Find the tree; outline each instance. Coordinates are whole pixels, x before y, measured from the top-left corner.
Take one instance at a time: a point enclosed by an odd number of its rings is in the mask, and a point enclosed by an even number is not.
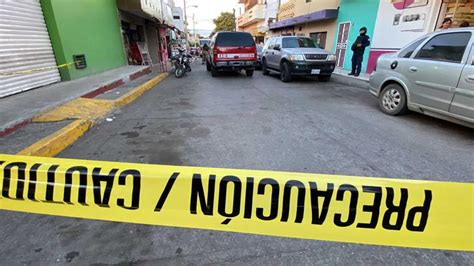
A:
[[[230,12],[221,12],[221,14],[217,18],[213,20],[215,27],[214,32],[225,31],[235,31],[236,25],[236,19],[234,14]]]

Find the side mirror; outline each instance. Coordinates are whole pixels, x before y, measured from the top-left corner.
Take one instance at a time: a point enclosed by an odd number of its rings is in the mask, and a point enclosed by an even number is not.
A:
[[[280,45],[275,45],[274,48],[274,50],[280,51],[281,49]]]

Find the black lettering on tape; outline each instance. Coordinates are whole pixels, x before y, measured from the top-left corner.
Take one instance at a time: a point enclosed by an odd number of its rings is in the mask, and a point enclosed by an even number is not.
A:
[[[297,199],[296,214],[295,223],[301,223],[303,219],[304,215],[305,192],[305,187],[303,183],[299,181],[295,180],[290,180],[285,184],[283,198],[283,207],[281,221],[283,222],[287,222],[289,217],[290,208],[291,192],[293,187],[297,188],[297,192],[298,194]]]
[[[417,206],[412,208],[408,213],[406,226],[408,230],[418,232],[423,232],[427,224],[432,197],[432,191],[430,190],[425,190],[425,198],[424,202],[422,206]],[[421,215],[419,224],[415,226],[415,217],[418,213]]]
[[[394,200],[394,189],[390,187],[386,187],[387,192],[386,203],[387,210],[385,211],[382,223],[383,228],[390,230],[400,230],[403,225],[405,212],[407,204],[408,196],[408,190],[405,188],[401,188],[401,193],[399,205],[395,205]],[[396,220],[395,224],[391,224],[390,220],[393,214],[397,215],[396,216]]]
[[[94,201],[96,205],[103,207],[110,207],[109,202],[110,198],[115,176],[119,169],[112,169],[109,173],[104,175],[100,173],[102,168],[94,168],[92,174],[94,193]],[[101,182],[105,182],[105,190],[103,196],[101,194]]]
[[[252,217],[253,200],[254,186],[254,178],[252,177],[247,177],[246,186],[245,206],[244,207],[244,218],[249,219]]]
[[[118,181],[118,185],[125,186],[127,182],[126,181],[128,176],[132,176],[132,192],[131,203],[130,207],[125,205],[125,200],[122,198],[118,198],[117,201],[117,205],[125,209],[134,210],[139,208],[140,195],[141,183],[141,175],[139,171],[137,170],[130,169],[124,171],[120,173]]]
[[[374,193],[374,200],[372,204],[373,205],[364,205],[363,208],[363,212],[368,212],[372,214],[371,219],[369,223],[358,223],[357,226],[359,228],[376,228],[378,221],[380,213],[380,209],[382,196],[382,188],[377,186],[363,186],[362,189],[364,193]]]
[[[268,216],[264,215],[264,209],[262,208],[256,208],[256,215],[258,219],[263,220],[272,220],[276,218],[278,214],[279,196],[279,185],[277,181],[273,179],[269,178],[264,178],[259,182],[257,190],[257,194],[262,195],[266,194],[265,193],[265,188],[268,184],[272,189],[271,197],[270,212]]]
[[[242,190],[242,183],[238,177],[234,176],[225,176],[220,182],[219,190],[218,207],[218,213],[222,216],[231,218],[239,215],[240,211],[241,200]],[[228,190],[228,184],[233,182],[233,187],[232,208],[231,212],[228,213],[226,210],[227,201],[226,201]]]
[[[214,198],[215,190],[215,182],[216,176],[210,174],[208,184],[207,201],[206,199],[201,177],[201,174],[193,174],[191,191],[190,210],[191,214],[197,214],[197,202],[199,197],[199,200],[202,212],[206,215],[213,215]]]
[[[23,200],[24,189],[25,183],[26,168],[27,164],[23,162],[12,162],[5,166],[4,171],[4,175],[2,191],[2,196],[6,198],[12,199]],[[10,197],[10,186],[12,178],[12,169],[13,169],[16,168],[18,173],[16,177],[17,185],[16,193],[15,197]]]
[[[356,216],[358,197],[358,191],[356,187],[352,185],[348,184],[344,184],[339,187],[339,188],[336,195],[336,200],[341,202],[344,198],[345,191],[350,192],[350,197],[349,212],[348,217],[346,221],[342,221],[342,214],[338,213],[335,214],[334,219],[334,224],[340,227],[346,227],[351,225],[354,223]]]
[[[78,198],[78,202],[83,205],[86,205],[87,180],[88,171],[87,167],[81,166],[75,166],[68,169],[65,174],[65,180],[64,193],[63,200],[65,203],[72,204],[71,199],[71,192],[73,185],[72,186],[73,180],[73,174],[78,171],[79,177]]]
[[[163,207],[170,192],[176,180],[180,173],[178,172],[176,172],[172,174],[167,183],[164,190],[157,203],[155,208],[155,212],[160,212]]]
[[[54,192],[56,176],[56,171],[59,166],[60,165],[51,165],[47,171],[47,175],[46,192],[46,196],[44,201],[42,202],[51,203],[62,204],[62,202],[56,201],[55,202],[53,198],[54,196]]]
[[[43,166],[42,165],[41,163],[37,163],[32,166],[29,171],[28,191],[28,192],[27,196],[29,200],[34,201],[38,201],[36,198],[36,192],[37,176],[39,167]]]
[[[323,224],[327,216],[334,188],[334,183],[327,183],[327,190],[325,191],[318,190],[317,182],[309,182],[310,188],[311,197],[312,213],[312,224],[316,224],[319,225]],[[319,210],[319,197],[323,198],[323,203],[321,212]]]

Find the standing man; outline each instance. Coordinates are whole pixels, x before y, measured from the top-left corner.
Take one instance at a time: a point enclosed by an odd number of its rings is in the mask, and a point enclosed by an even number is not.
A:
[[[207,56],[208,58],[210,48],[209,47],[207,43],[205,43],[202,49],[202,64],[204,65],[207,61]]]
[[[359,76],[361,71],[362,63],[365,50],[365,48],[369,46],[370,44],[370,38],[367,34],[367,29],[366,27],[362,27],[359,32],[360,34],[355,41],[352,46],[351,49],[353,51],[352,64],[352,69],[351,73],[348,74],[350,75]]]

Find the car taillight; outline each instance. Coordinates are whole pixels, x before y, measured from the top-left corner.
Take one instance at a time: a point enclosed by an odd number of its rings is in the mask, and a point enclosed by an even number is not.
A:
[[[213,53],[213,61],[214,63],[218,61],[218,49],[215,47],[214,46]]]

